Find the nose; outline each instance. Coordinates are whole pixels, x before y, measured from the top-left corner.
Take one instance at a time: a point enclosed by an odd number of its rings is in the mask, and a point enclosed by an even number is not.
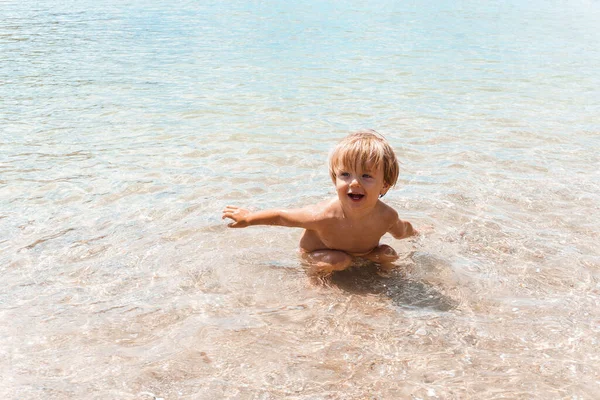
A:
[[[350,183],[350,187],[353,187],[360,186],[359,181],[358,183],[358,178],[354,177],[354,179],[353,177]]]

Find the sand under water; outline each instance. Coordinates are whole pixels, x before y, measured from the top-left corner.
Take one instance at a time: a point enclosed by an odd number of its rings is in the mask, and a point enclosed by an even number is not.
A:
[[[600,3],[594,1],[510,2],[383,2],[377,6],[362,1],[290,3],[271,1],[196,2],[184,1],[40,1],[33,3],[2,1],[0,31],[0,396],[12,399],[532,399],[596,399],[600,390],[600,252],[598,247],[600,232],[600,76]],[[433,230],[420,238],[400,241],[387,236],[382,239],[402,254],[395,272],[381,277],[372,264],[337,274],[324,284],[310,280],[296,254],[301,231],[273,226],[230,230],[219,216],[225,204],[258,208],[303,206],[334,195],[326,164],[328,150],[343,136],[357,128],[375,128],[389,139],[402,163],[399,183],[383,199],[417,227],[432,226]]]

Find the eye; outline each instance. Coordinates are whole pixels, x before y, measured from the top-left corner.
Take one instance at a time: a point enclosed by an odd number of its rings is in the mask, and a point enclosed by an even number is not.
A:
[[[344,177],[348,177],[350,176],[349,172],[342,172],[338,174],[340,175],[338,176]]]
[[[368,174],[364,174],[361,176],[365,179],[369,179],[373,177],[372,176]]]

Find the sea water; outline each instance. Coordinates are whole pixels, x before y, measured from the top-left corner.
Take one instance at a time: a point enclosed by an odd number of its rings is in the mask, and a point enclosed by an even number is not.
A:
[[[42,0],[34,2],[5,0],[0,7],[0,396],[12,399],[284,399],[597,399],[600,392],[600,31],[600,2],[592,0],[552,1],[275,1]],[[296,253],[301,230],[273,227],[227,228],[219,213],[228,204],[256,209],[301,207],[335,195],[327,170],[327,153],[341,137],[358,128],[374,128],[387,137],[401,160],[400,181],[383,199],[418,228],[431,226],[421,238],[399,241],[387,236],[382,239],[401,254],[396,272],[383,277],[371,265],[338,274],[326,283],[308,278]]]

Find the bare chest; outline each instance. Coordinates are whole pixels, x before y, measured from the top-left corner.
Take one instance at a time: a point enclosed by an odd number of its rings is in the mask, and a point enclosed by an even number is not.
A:
[[[317,233],[321,241],[327,248],[341,250],[351,253],[360,253],[369,252],[378,245],[381,238],[386,232],[378,223],[364,223],[360,224],[349,221],[338,222],[324,227]]]

